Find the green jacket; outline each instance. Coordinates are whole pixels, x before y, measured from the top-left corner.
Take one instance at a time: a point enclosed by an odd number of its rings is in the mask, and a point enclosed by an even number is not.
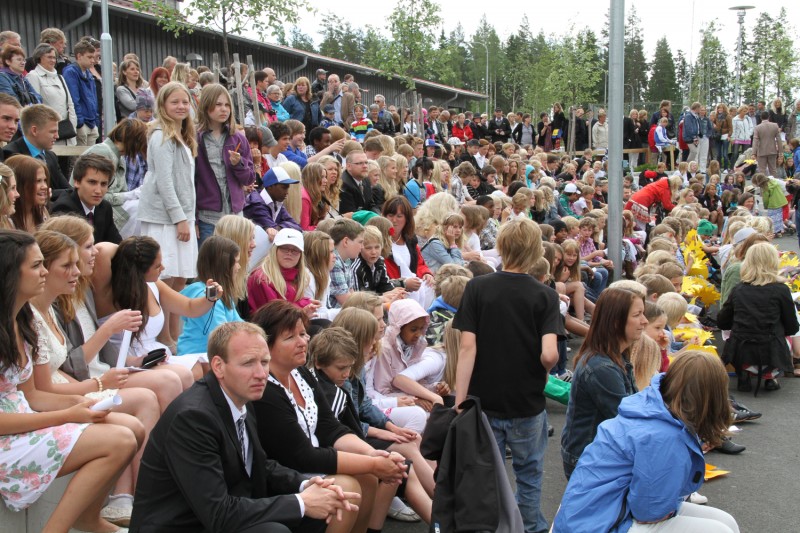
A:
[[[762,198],[765,209],[778,209],[784,207],[788,202],[784,192],[777,180],[770,179],[767,185],[766,189],[762,189]]]

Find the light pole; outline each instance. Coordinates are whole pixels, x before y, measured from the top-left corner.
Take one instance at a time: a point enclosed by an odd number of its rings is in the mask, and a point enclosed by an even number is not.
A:
[[[485,92],[487,97],[486,100],[486,111],[487,117],[489,114],[489,51],[488,46],[486,43],[479,41],[474,42],[484,47],[486,51],[486,59],[485,82]]]
[[[729,10],[736,11],[737,13],[739,28],[739,32],[737,42],[737,62],[736,95],[736,101],[737,105],[741,105],[741,88],[742,66],[743,42],[744,22],[747,10],[754,9],[754,6],[743,5],[729,8]]]

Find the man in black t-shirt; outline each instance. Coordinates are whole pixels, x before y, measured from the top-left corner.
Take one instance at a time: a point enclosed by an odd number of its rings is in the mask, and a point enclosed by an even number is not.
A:
[[[543,473],[543,460],[547,442],[547,418],[543,393],[549,371],[558,361],[557,334],[559,323],[559,300],[556,292],[533,278],[527,273],[543,252],[540,229],[532,220],[522,219],[506,223],[500,230],[496,246],[503,259],[504,271],[474,278],[467,285],[452,327],[462,331],[456,382],[456,406],[469,395],[479,397],[503,455],[507,446],[511,450],[517,488],[517,499],[527,533],[546,532],[549,526],[540,509],[541,480]]]

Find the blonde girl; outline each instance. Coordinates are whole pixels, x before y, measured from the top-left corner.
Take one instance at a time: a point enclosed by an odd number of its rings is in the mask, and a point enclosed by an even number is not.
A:
[[[13,214],[15,210],[15,201],[20,196],[17,190],[16,178],[11,168],[4,164],[0,163],[0,229],[14,229],[14,225],[10,218]]]
[[[566,293],[570,298],[575,311],[575,315],[578,320],[584,320],[586,312],[593,313],[594,306],[586,297],[586,289],[581,280],[580,248],[577,242],[573,240],[567,240],[560,244],[563,252],[562,269],[561,275],[555,279],[564,283]]]
[[[254,251],[256,247],[256,232],[255,225],[248,219],[241,216],[231,215],[226,215],[220,219],[215,228],[214,235],[225,237],[233,241],[238,245],[240,252],[240,261],[241,268],[233,279],[237,287],[237,291],[244,291],[246,294],[246,283],[249,272],[253,270],[257,265],[254,261]]]
[[[396,160],[393,156],[385,155],[381,155],[377,160],[378,167],[380,172],[377,186],[373,188],[373,198],[378,192],[378,197],[375,202],[382,206],[383,203],[398,195],[399,188],[398,185],[398,165]],[[379,196],[382,192],[382,197]]]
[[[138,215],[141,235],[151,237],[160,244],[164,269],[160,276],[168,286],[179,293],[185,287],[186,279],[195,277],[198,248],[195,230],[196,203],[195,180],[195,159],[197,155],[197,141],[195,124],[191,117],[192,99],[185,85],[177,82],[169,82],[158,91],[155,119],[150,125],[147,155],[148,169],[142,184]],[[173,347],[181,329],[180,317],[168,315],[160,338],[164,344]]]
[[[314,231],[318,222],[326,217],[329,209],[329,204],[325,196],[325,192],[328,188],[327,173],[323,165],[316,163],[308,163],[303,169],[301,175],[302,190],[301,191],[301,211],[300,222],[301,228],[305,231]]]
[[[460,213],[452,213],[444,217],[441,223],[436,225],[434,234],[421,249],[422,255],[434,275],[442,265],[449,264],[463,265],[461,249],[464,242],[463,232],[464,218]]]
[[[397,169],[396,179],[398,184],[403,183],[408,179],[409,173],[409,161],[407,157],[398,152],[394,157],[396,163]],[[412,153],[413,155],[413,148]]]
[[[452,170],[446,160],[439,160],[435,166],[434,173],[436,174],[438,170],[438,180],[442,188],[442,190],[449,191],[452,175]]]
[[[289,187],[289,191],[283,203],[286,210],[294,220],[300,220],[302,212],[302,187]],[[302,179],[300,166],[293,162],[286,162],[278,165],[285,170],[291,179],[301,182]]]
[[[341,179],[342,169],[340,161],[332,156],[324,156],[316,162],[325,167],[327,182],[327,190],[324,195],[330,203],[330,209],[328,214],[330,218],[342,218],[338,211],[341,186]]]
[[[321,302],[321,306],[317,311],[317,318],[332,320],[340,310],[328,308],[329,296],[330,272],[335,261],[334,246],[333,241],[329,235],[320,231],[308,231],[303,234],[305,259],[308,276],[308,284],[303,295],[307,298]]]

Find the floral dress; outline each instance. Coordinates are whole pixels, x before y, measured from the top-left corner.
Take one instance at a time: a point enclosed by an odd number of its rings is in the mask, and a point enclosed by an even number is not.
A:
[[[45,428],[25,433],[6,435],[0,435],[0,494],[7,507],[14,511],[21,511],[33,504],[56,478],[70,452],[88,424],[67,423],[63,425]],[[31,378],[33,366],[29,355],[23,368],[12,366],[0,375],[0,413],[33,413],[22,391],[17,390],[17,386]]]

